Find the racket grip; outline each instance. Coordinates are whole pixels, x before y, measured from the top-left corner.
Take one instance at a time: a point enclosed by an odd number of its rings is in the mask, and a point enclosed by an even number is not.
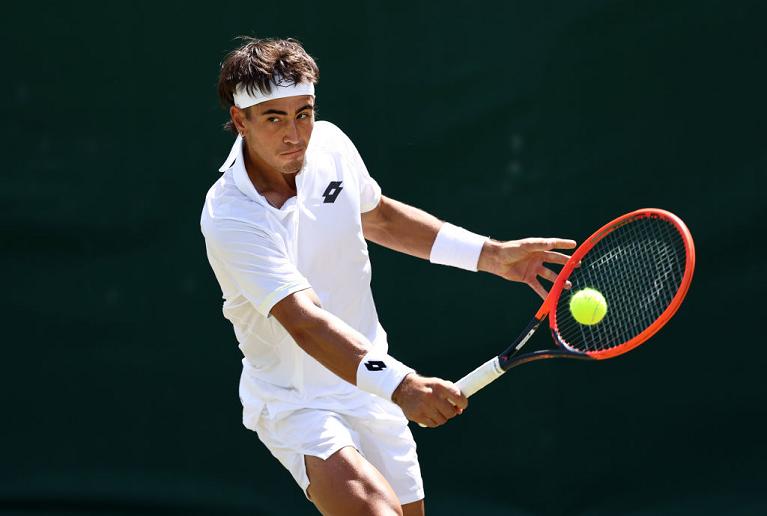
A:
[[[456,382],[456,385],[466,397],[471,396],[499,377],[505,372],[500,366],[498,357],[497,356],[483,364]]]
[[[505,373],[505,371],[500,366],[498,357],[494,357],[471,372],[459,380],[455,384],[466,397],[469,397]],[[419,427],[426,428],[426,425],[419,423]]]

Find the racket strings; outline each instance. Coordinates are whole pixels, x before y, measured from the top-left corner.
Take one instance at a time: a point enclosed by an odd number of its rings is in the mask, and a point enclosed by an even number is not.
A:
[[[569,278],[573,285],[571,290],[562,292],[556,308],[557,326],[556,332],[560,340],[568,347],[581,352],[603,351],[621,345],[638,335],[655,322],[670,304],[679,288],[684,274],[686,255],[684,240],[674,224],[661,218],[646,217],[636,219],[614,230],[597,243],[581,260],[581,266],[573,270]],[[584,325],[577,322],[570,313],[569,304],[571,295],[584,288],[593,288],[601,292],[607,301],[607,313],[599,323],[592,325]]]

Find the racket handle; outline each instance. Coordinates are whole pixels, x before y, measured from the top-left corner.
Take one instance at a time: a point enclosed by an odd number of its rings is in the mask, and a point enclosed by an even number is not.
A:
[[[498,357],[497,356],[483,364],[456,382],[456,385],[467,398],[474,394],[499,377],[505,372],[500,366]]]
[[[498,357],[494,357],[471,372],[455,383],[455,384],[466,397],[469,397],[505,373],[505,371],[500,366]],[[426,425],[419,423],[419,427],[426,428]]]

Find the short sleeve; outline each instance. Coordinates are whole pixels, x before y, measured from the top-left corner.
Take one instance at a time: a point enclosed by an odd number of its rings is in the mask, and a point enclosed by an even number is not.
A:
[[[367,169],[364,169],[364,177],[362,179],[360,186],[360,212],[363,213],[370,211],[377,207],[381,198],[381,189],[378,183],[367,173]]]
[[[267,317],[274,305],[292,293],[310,288],[310,284],[290,260],[281,242],[271,237],[264,231],[239,221],[226,221],[208,229],[205,233],[206,244],[211,261],[215,260],[234,281],[246,299],[251,302],[258,312]]]
[[[346,150],[350,163],[358,177],[359,182],[360,204],[360,212],[363,213],[370,211],[377,207],[381,198],[381,189],[378,183],[371,177],[365,164],[357,149],[352,142],[344,133],[339,130],[342,135],[346,145]]]

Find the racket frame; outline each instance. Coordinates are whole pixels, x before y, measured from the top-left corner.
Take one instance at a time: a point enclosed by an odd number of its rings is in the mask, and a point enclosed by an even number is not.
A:
[[[606,224],[589,237],[573,254],[561,271],[554,284],[549,295],[535,318],[540,318],[549,315],[549,324],[554,341],[562,348],[577,354],[582,353],[572,349],[559,337],[557,326],[556,311],[551,309],[557,305],[565,282],[581,259],[600,241],[606,236],[622,226],[639,219],[646,218],[657,218],[672,223],[680,233],[684,244],[686,257],[685,270],[678,289],[671,301],[662,314],[647,328],[631,339],[619,345],[605,350],[593,351],[586,353],[590,358],[599,360],[611,358],[627,352],[635,348],[650,338],[664,326],[677,311],[684,299],[691,283],[695,265],[695,250],[693,241],[690,231],[679,217],[665,210],[653,208],[645,208],[628,213]]]

